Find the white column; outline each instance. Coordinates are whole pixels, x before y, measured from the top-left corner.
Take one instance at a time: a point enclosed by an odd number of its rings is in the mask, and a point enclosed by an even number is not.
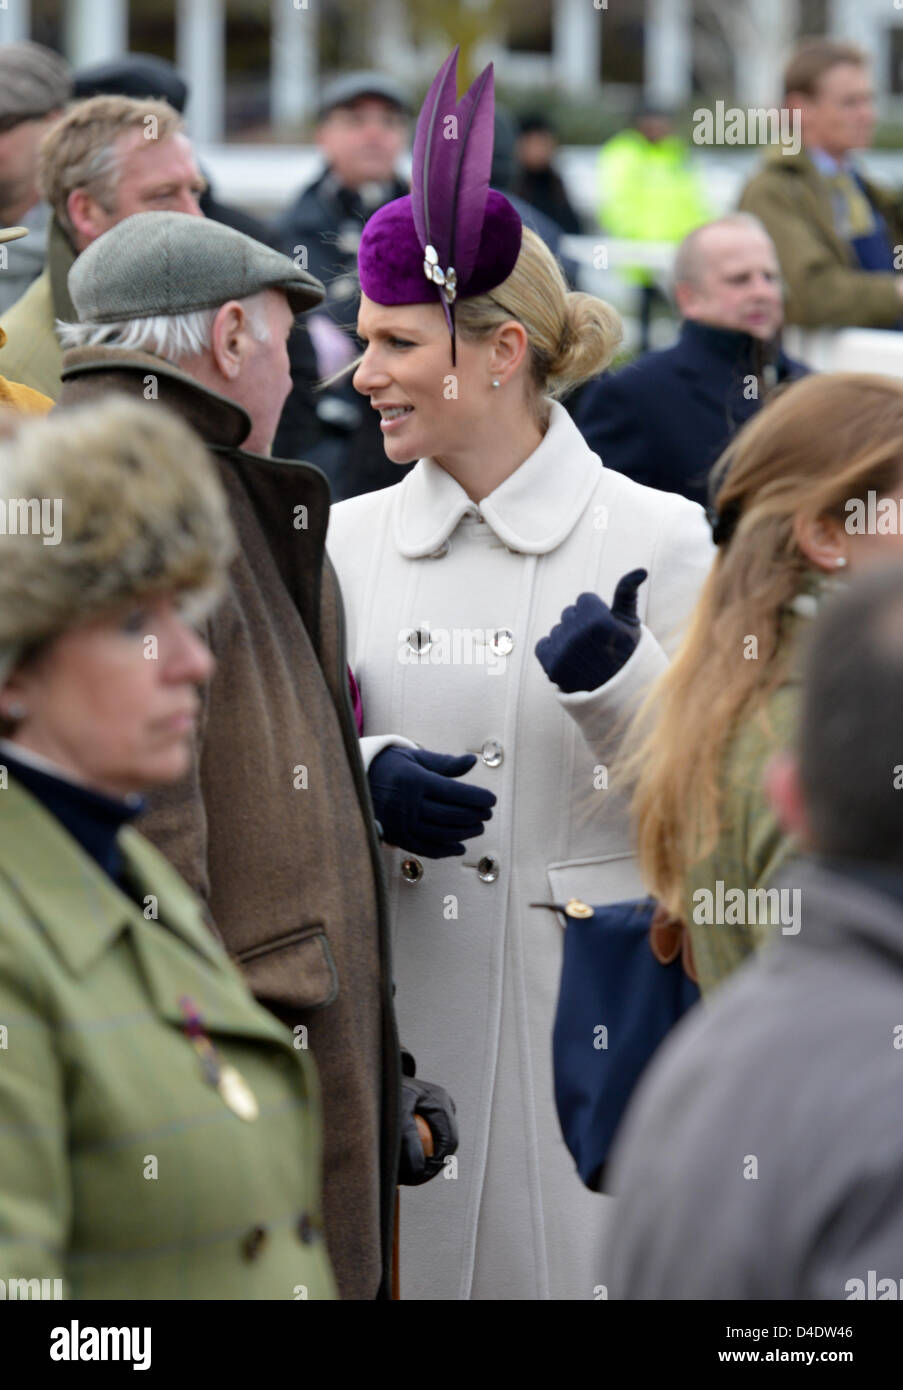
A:
[[[644,95],[648,102],[666,107],[679,107],[689,100],[692,92],[692,0],[647,0],[644,36],[645,50]]]
[[[553,69],[556,82],[566,92],[596,93],[599,88],[599,65],[602,37],[601,31],[605,10],[601,5],[597,9],[591,0],[553,0]]]
[[[189,86],[190,96],[186,114],[192,139],[199,145],[219,142],[223,138],[224,126],[225,42],[225,0],[178,0],[176,20],[176,63]]]
[[[308,0],[306,5],[299,0],[272,0],[271,11],[270,63],[271,77],[271,119],[276,129],[294,126],[306,120],[315,107],[318,82],[317,16],[319,9],[319,0]]]
[[[128,52],[128,0],[67,0],[64,21],[64,41],[66,56],[74,68],[102,61]],[[19,0],[8,0],[12,7]]]
[[[0,0],[0,42],[19,42],[30,39],[31,29],[30,0],[5,0],[5,4]]]
[[[852,5],[845,0],[830,0],[828,27],[831,37],[851,41],[863,48],[869,57],[875,89],[879,98],[886,95],[888,90],[888,67],[885,31],[894,26],[900,17],[900,11],[886,0],[857,0]]]
[[[794,44],[798,14],[797,0],[756,0],[748,12],[746,24],[736,24],[734,48],[737,95],[740,105],[748,107],[769,107],[780,104],[783,92],[782,74],[787,57]]]
[[[411,81],[416,65],[416,56],[412,48],[408,19],[402,0],[371,0],[369,46],[371,64],[374,69],[402,81]]]

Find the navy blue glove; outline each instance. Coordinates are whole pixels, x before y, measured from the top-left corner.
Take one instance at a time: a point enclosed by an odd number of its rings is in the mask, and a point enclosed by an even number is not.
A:
[[[440,1085],[405,1076],[402,1080],[401,1117],[402,1143],[397,1181],[404,1185],[419,1185],[429,1180],[442,1170],[446,1156],[454,1154],[459,1146],[455,1104],[450,1095]],[[433,1154],[426,1156],[414,1115],[419,1115],[429,1127],[433,1141]]]
[[[369,766],[368,777],[375,815],[382,827],[384,841],[423,857],[442,858],[465,853],[463,841],[483,833],[485,821],[491,818],[491,807],[497,802],[494,794],[480,787],[454,781],[474,767],[476,755],[450,756],[422,749],[390,746],[380,752]]]
[[[637,569],[622,577],[617,584],[611,608],[594,593],[582,593],[575,604],[565,609],[560,622],[535,646],[535,653],[548,677],[565,693],[595,690],[616,674],[631,656],[639,640],[641,627],[637,612],[637,588],[647,577],[646,569]]]

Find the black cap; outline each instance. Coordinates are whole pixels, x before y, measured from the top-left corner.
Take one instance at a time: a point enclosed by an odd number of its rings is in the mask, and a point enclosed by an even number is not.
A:
[[[175,67],[166,60],[148,54],[129,54],[78,69],[74,76],[76,99],[84,99],[102,95],[118,95],[138,99],[163,99],[181,113],[187,103],[188,87]]]

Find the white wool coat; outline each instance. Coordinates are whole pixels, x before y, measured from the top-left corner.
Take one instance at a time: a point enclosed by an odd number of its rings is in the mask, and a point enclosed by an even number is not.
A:
[[[342,502],[332,508],[327,544],[341,581],[348,621],[348,655],[361,690],[367,760],[388,743],[409,741],[433,751],[479,755],[467,779],[494,791],[498,802],[483,835],[467,842],[464,856],[431,861],[386,846],[400,1036],[416,1058],[419,1074],[444,1085],[456,1100],[460,1134],[458,1157],[431,1184],[401,1191],[401,1297],[419,1299],[597,1299],[606,1280],[605,1238],[611,1199],[585,1190],[561,1136],[553,1094],[551,1035],[560,975],[563,930],[557,913],[529,905],[578,898],[596,904],[642,895],[616,763],[624,726],[680,637],[714,553],[703,511],[683,497],[646,488],[602,466],[561,404],[552,403],[550,427],[533,455],[478,505],[436,461],[425,457],[399,485]],[[650,574],[639,590],[640,642],[625,667],[597,691],[564,695],[548,680],[533,647],[585,589],[611,602],[618,578],[639,566]]]

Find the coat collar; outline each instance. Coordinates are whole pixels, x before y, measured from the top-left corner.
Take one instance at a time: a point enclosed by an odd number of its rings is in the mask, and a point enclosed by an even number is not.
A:
[[[97,346],[72,349],[63,354],[61,375],[63,383],[60,405],[76,404],[116,387],[143,395],[147,376],[151,375],[158,379],[159,398],[176,409],[209,445],[237,449],[250,432],[251,419],[243,407],[203,385],[170,361],[149,353],[113,346]]]
[[[182,1026],[181,996],[187,994],[195,998],[208,1031],[257,1035],[285,1043],[284,1029],[263,1010],[249,1011],[246,991],[202,919],[199,903],[169,863],[130,826],[121,830],[119,840],[125,871],[137,899],[125,895],[67,832],[55,817],[12,777],[0,798],[0,871],[72,974],[82,976],[108,950],[123,931],[130,931],[139,967],[156,1011],[169,1022]],[[145,919],[140,902],[155,899],[160,926]],[[175,948],[175,936],[191,949],[189,954]]]
[[[55,317],[67,322],[76,321],[78,316],[68,291],[68,274],[76,258],[76,253],[56,218],[52,217],[50,221],[47,246],[47,268],[50,280],[51,296]]]
[[[530,554],[544,554],[557,548],[574,528],[599,480],[602,465],[597,455],[591,451],[563,405],[551,401],[550,425],[539,446],[504,482],[478,504],[472,501],[458,482],[431,457],[423,458],[398,486],[398,502],[394,516],[394,537],[400,553],[408,558],[424,558],[442,548],[466,514],[479,515],[510,550]]]

